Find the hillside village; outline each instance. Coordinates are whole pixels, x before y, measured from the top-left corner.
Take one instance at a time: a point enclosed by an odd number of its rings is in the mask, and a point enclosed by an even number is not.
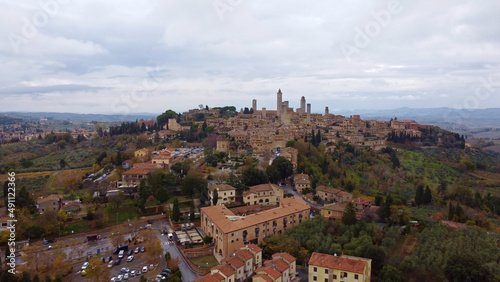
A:
[[[139,279],[177,281],[189,274],[193,281],[435,281],[455,276],[447,267],[469,265],[484,269],[485,281],[498,275],[499,227],[499,158],[467,143],[462,136],[410,120],[362,120],[359,115],[346,117],[330,113],[327,106],[323,115],[311,113],[311,107],[302,96],[299,108],[293,109],[278,89],[276,109],[257,108],[257,101],[239,112],[233,107],[201,107],[179,114],[169,109],[155,120],[141,120],[119,124],[94,124],[94,131],[76,128],[71,131],[32,132],[18,120],[5,124],[1,133],[0,168],[3,173],[15,171],[18,190],[18,219],[21,223],[16,254],[21,271],[67,281],[91,281],[100,280]],[[460,254],[455,247],[457,237],[471,239],[479,234],[485,238],[479,252],[485,254],[481,260],[454,261]],[[427,236],[448,242],[445,249],[435,249],[442,261],[427,261],[426,249],[432,247]],[[122,258],[116,259],[111,251],[133,249],[145,246],[145,251],[132,252],[125,270],[113,265]],[[8,212],[3,206],[0,233],[8,234]],[[32,260],[39,254],[52,258],[45,263]],[[79,242],[72,245],[60,243],[73,238]],[[461,250],[465,252],[474,247],[465,244]],[[144,264],[148,273],[137,274]],[[63,265],[54,268],[55,260]],[[5,173],[1,181],[9,182]]]

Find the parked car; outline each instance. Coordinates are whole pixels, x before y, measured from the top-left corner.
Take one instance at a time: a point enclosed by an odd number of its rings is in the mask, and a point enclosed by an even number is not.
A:
[[[134,270],[133,269],[130,273],[130,276],[133,277],[136,275],[136,271]]]
[[[136,247],[135,250],[135,254],[139,253],[140,252],[140,248],[138,247]]]
[[[81,268],[83,270],[85,270],[89,264],[89,262],[84,262],[84,263]]]
[[[129,269],[124,267],[124,269],[123,267],[120,271],[123,273],[128,273],[130,270]]]
[[[121,259],[124,257],[124,250],[120,250],[119,255],[118,253],[118,258]]]
[[[128,272],[127,274],[126,272],[123,277],[124,280],[128,280],[129,276]]]
[[[131,254],[129,257],[128,255],[127,262],[131,262],[134,258],[133,254],[132,256]]]
[[[155,267],[153,266],[155,265],[151,264],[150,263],[149,270],[151,270]]]
[[[108,256],[106,260],[106,262],[108,262],[112,260],[112,256]]]
[[[152,224],[154,222],[151,220],[146,221],[149,223],[147,224]]]
[[[114,261],[112,260],[110,260],[108,264],[108,268],[110,268],[114,265]]]
[[[121,259],[117,259],[114,264],[115,265],[119,265],[121,263]]]
[[[132,255],[134,252],[134,250],[133,249],[129,249],[127,253],[128,256]]]
[[[146,273],[148,271],[148,267],[146,266],[145,265],[142,269],[142,273]]]
[[[123,279],[123,275],[122,274],[118,275],[116,282],[117,281],[122,281]]]
[[[111,280],[111,282],[116,282],[117,278],[118,277],[112,277]]]
[[[161,275],[157,275],[156,277],[156,281],[166,280],[165,279],[167,278],[165,276]]]
[[[145,252],[146,250],[144,246],[142,247],[141,248],[141,252]]]

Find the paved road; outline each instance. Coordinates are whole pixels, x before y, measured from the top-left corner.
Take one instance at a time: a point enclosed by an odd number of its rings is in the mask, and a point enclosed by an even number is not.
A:
[[[296,197],[303,197],[295,190],[294,190],[292,185],[291,185],[288,180],[281,188],[283,188],[284,189],[286,193],[290,193],[294,195]],[[312,207],[317,209],[321,209],[323,205],[310,203],[307,201],[305,201],[308,205]]]
[[[180,254],[178,249],[172,241],[168,240],[167,235],[160,234],[158,237],[161,241],[162,246],[166,252],[169,252],[172,258],[179,257],[180,261],[179,268],[182,273],[182,281],[193,281],[200,277],[195,272],[191,270],[191,269],[184,259],[184,257]],[[153,221],[153,228],[154,228],[160,231],[167,223],[167,219],[162,219]]]

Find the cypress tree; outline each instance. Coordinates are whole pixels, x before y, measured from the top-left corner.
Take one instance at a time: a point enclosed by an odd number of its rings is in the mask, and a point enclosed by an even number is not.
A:
[[[424,203],[424,193],[423,186],[419,185],[417,188],[415,196],[415,204],[418,206]]]
[[[352,225],[356,223],[356,214],[352,203],[348,202],[350,203],[347,204],[342,216],[342,222],[346,225]]]
[[[425,205],[430,204],[431,204],[432,200],[432,194],[430,189],[428,185],[427,185],[425,190],[424,193],[423,202]]]
[[[180,211],[179,207],[178,200],[176,197],[174,200],[173,207],[172,218],[175,222],[179,221],[180,217]]]
[[[214,189],[212,202],[214,206],[217,205],[218,199],[218,189]]]
[[[321,134],[319,129],[316,136],[316,146],[318,146],[321,142],[322,139]]]
[[[448,214],[448,220],[452,220],[455,212],[454,208],[452,203],[450,201],[449,205]]]

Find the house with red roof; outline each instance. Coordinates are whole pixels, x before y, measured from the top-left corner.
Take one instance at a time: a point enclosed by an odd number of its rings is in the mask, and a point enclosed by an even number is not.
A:
[[[308,263],[309,265],[309,274],[308,281],[359,281],[370,282],[371,274],[371,259],[351,256],[344,255],[340,256],[323,254],[314,252],[311,257]]]

